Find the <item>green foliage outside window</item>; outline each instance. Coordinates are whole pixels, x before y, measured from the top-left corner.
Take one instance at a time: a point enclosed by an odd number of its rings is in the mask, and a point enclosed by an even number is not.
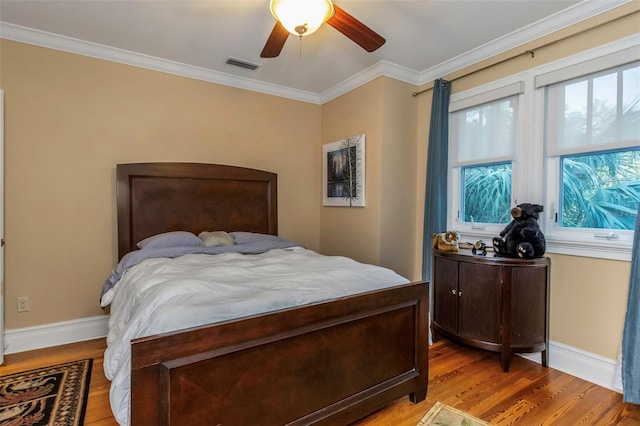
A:
[[[510,213],[511,205],[511,181],[512,171],[511,162],[498,164],[464,167],[462,171],[463,187],[463,217],[465,222],[492,223],[508,223],[511,219]]]
[[[585,154],[562,157],[561,165],[562,175],[562,226],[570,228],[588,228],[630,230],[634,229],[640,201],[640,148],[635,150],[613,151],[594,154]]]

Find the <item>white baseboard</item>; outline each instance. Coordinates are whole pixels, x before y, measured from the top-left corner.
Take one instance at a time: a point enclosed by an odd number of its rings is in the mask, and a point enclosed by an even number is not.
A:
[[[550,367],[563,372],[598,385],[621,393],[621,389],[615,386],[616,368],[616,361],[591,353],[558,342],[550,341],[548,354],[549,366]],[[540,353],[533,354],[518,354],[523,357],[538,363],[542,363]]]
[[[55,323],[38,326],[5,330],[5,354],[9,354],[61,345],[104,337],[107,335],[108,327],[108,315],[99,316]]]
[[[108,329],[108,315],[94,317],[18,329],[5,330],[6,354],[10,354],[99,338],[106,336]],[[551,341],[549,351],[549,367],[615,391],[620,392],[622,391],[614,385],[616,374],[616,361],[557,342]],[[518,354],[537,363],[541,363],[540,353]]]

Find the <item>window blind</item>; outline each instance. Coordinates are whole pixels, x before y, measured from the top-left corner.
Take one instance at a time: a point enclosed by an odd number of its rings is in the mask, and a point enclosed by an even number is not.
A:
[[[585,76],[563,81],[545,87],[546,117],[546,148],[548,156],[568,155],[582,153],[635,147],[640,145],[640,62],[634,62]]]
[[[524,93],[525,83],[521,81],[475,95],[463,98],[457,101],[453,101],[450,103],[449,110],[450,113],[487,103],[512,96]]]
[[[494,163],[513,160],[515,156],[515,151],[518,108],[517,96],[516,95],[457,111],[450,115],[450,129],[452,156],[452,163],[453,167],[468,165]]]
[[[584,76],[639,60],[640,60],[640,46],[634,46],[592,59],[567,67],[541,74],[535,77],[535,88],[537,89],[546,86]]]

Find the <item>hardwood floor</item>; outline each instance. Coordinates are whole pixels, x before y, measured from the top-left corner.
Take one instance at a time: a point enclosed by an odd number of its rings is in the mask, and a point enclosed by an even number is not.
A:
[[[623,403],[621,394],[550,368],[545,368],[538,364],[518,356],[512,357],[509,373],[502,373],[498,354],[458,345],[442,339],[430,347],[429,362],[429,385],[426,400],[414,406],[405,398],[398,400],[388,407],[357,423],[358,426],[386,425],[403,426],[414,426],[437,400],[496,425],[568,425],[640,425],[640,406]]]
[[[497,425],[640,425],[640,406],[623,403],[620,394],[519,357],[513,357],[509,373],[503,373],[500,366],[498,354],[474,349],[441,340],[430,348],[429,374],[430,378],[427,399],[419,404],[411,404],[406,396],[355,424],[359,426],[414,426],[438,400]],[[104,338],[90,341],[5,356],[5,365],[0,366],[0,375],[86,358],[94,358],[90,391],[84,426],[117,426],[111,413],[108,400],[109,382],[104,376],[102,363],[105,346]]]

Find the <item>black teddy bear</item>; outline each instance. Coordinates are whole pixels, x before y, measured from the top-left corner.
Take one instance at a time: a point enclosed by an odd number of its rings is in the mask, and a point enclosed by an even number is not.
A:
[[[544,236],[540,229],[538,222],[540,212],[543,212],[543,206],[538,204],[522,203],[511,209],[511,214],[513,219],[503,230],[500,234],[500,238],[495,236],[493,239],[494,252],[499,256],[529,258],[542,257],[546,249],[546,241]]]

